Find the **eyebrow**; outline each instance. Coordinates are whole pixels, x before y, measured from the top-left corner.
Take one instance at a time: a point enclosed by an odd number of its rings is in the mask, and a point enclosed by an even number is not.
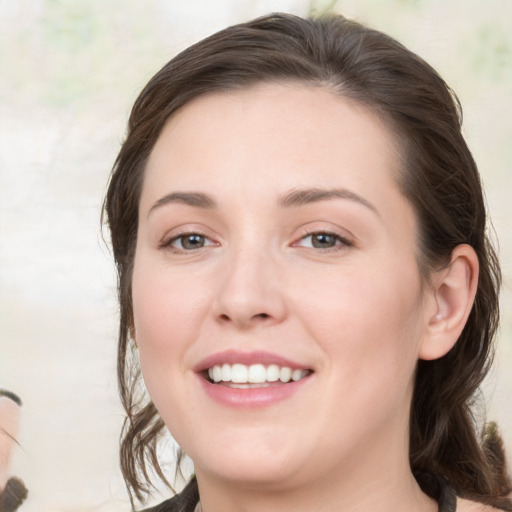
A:
[[[155,209],[171,203],[182,203],[190,206],[207,209],[212,209],[216,207],[216,203],[215,200],[206,194],[198,192],[174,192],[166,195],[157,200],[152,206],[148,213],[148,217]]]
[[[277,205],[288,208],[297,207],[322,201],[336,199],[344,199],[354,201],[368,208],[378,215],[379,213],[375,206],[363,197],[347,189],[342,188],[332,189],[308,188],[306,189],[295,189],[286,194],[278,199]],[[210,196],[204,193],[198,192],[174,192],[166,195],[157,200],[152,206],[148,212],[148,216],[156,209],[171,203],[182,203],[194,207],[206,209],[213,209],[217,207],[216,201]]]
[[[336,199],[344,199],[354,201],[368,208],[378,215],[380,215],[376,207],[370,202],[358,194],[347,189],[341,188],[332,189],[310,188],[305,189],[295,189],[283,196],[278,201],[278,205],[286,207],[296,207],[321,201]]]

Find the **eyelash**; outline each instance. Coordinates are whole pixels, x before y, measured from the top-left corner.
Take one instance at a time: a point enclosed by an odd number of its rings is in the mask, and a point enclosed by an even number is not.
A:
[[[179,253],[194,252],[212,245],[216,245],[216,242],[212,241],[205,233],[198,231],[192,231],[190,232],[181,233],[163,241],[159,246],[162,249],[169,249],[174,252]],[[297,247],[304,241],[315,236],[322,236],[322,235],[334,238],[335,244],[334,246],[322,248],[321,247],[305,246],[310,249],[317,250],[324,252],[333,252],[341,250],[345,247],[350,247],[354,245],[351,241],[335,232],[328,230],[315,230],[306,233],[300,237],[298,241],[293,243],[292,246]],[[203,238],[203,245],[196,248],[186,248],[182,245],[184,240],[194,236]],[[173,244],[181,239],[180,247],[175,247]]]
[[[345,247],[353,247],[353,242],[346,238],[333,231],[327,230],[314,230],[306,233],[296,242],[292,245],[297,246],[306,239],[321,235],[332,237],[335,239],[335,245],[331,247],[323,248],[308,246],[309,249],[319,250],[323,252],[333,252],[341,250]]]
[[[199,250],[211,245],[216,245],[216,243],[209,238],[206,234],[199,231],[193,231],[189,232],[181,233],[170,238],[164,240],[160,243],[159,248],[164,249],[170,249],[171,251],[179,253],[192,252]],[[205,244],[197,248],[187,249],[183,247],[183,241],[187,238],[194,237],[192,236],[200,237],[204,239]],[[181,247],[174,247],[173,245],[177,240],[181,240]],[[206,243],[206,239],[207,240],[212,243]]]

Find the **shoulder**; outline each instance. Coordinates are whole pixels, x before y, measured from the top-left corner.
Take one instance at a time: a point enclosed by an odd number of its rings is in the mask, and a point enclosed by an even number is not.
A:
[[[456,512],[503,512],[499,509],[492,507],[492,506],[462,498],[457,498],[457,505]]]
[[[155,506],[146,509],[140,512],[193,512],[199,499],[197,484],[195,477],[194,476],[180,493],[165,501]]]

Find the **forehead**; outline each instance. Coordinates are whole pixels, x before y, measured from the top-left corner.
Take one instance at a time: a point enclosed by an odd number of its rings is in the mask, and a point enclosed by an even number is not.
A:
[[[357,103],[335,94],[326,88],[292,84],[260,84],[243,90],[205,94],[185,105],[168,120],[151,153],[146,170],[148,179],[163,172],[186,185],[187,179],[208,178],[229,170],[230,163],[238,165],[237,176],[256,174],[261,177],[287,168],[293,171],[291,179],[301,180],[305,171],[315,171],[319,181],[328,179],[328,175],[341,175],[345,169],[355,167],[360,170],[358,180],[373,179],[371,170],[378,167],[386,170],[390,177],[398,177],[400,154],[394,135],[377,114]]]

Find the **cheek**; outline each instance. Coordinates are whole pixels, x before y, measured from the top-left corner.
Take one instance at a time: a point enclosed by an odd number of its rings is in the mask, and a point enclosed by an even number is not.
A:
[[[142,372],[149,391],[152,397],[159,393],[159,388],[171,380],[176,379],[184,372],[183,363],[187,349],[197,337],[201,323],[200,319],[205,312],[204,295],[185,275],[176,276],[155,264],[151,265],[136,261],[134,267],[132,290],[135,336],[138,347]]]
[[[172,272],[163,265],[157,262],[145,261],[143,254],[140,258],[136,258],[134,268],[132,284],[132,295],[136,336],[139,346],[153,345],[157,347],[161,344],[166,346],[174,344],[193,328],[195,319],[202,309],[202,298],[205,296],[186,272]]]
[[[303,317],[309,320],[308,331],[313,332],[331,364],[341,366],[344,375],[340,376],[349,388],[354,380],[363,381],[365,376],[367,385],[379,388],[379,383],[400,381],[404,384],[411,379],[416,363],[419,344],[422,334],[422,308],[420,279],[415,261],[400,265],[392,261],[376,266],[369,265],[352,269],[352,272],[332,273],[329,280],[324,280],[324,285],[316,291],[307,286],[307,282],[301,283]]]

